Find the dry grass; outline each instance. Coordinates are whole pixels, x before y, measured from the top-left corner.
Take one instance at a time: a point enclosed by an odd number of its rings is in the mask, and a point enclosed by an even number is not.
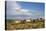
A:
[[[32,29],[43,28],[45,27],[43,22],[33,22],[35,23],[30,22],[26,22],[22,24],[23,23],[17,23],[11,22],[13,23],[7,23],[7,30],[11,30],[20,29]]]

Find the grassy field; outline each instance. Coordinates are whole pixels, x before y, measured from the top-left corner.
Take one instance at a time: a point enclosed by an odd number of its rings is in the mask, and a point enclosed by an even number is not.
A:
[[[44,28],[45,27],[45,23],[44,20],[42,21],[34,21],[36,22],[32,21],[30,22],[26,22],[20,23],[22,22],[18,23],[14,23],[13,21],[11,22],[12,21],[8,22],[7,21],[6,30],[13,30],[17,29],[15,30],[22,29],[35,29]]]

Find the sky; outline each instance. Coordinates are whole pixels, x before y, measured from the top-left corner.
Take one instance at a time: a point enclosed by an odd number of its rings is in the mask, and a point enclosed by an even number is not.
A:
[[[43,14],[45,14],[44,11],[45,6],[44,8],[44,3],[39,3],[33,2],[29,2],[17,1],[7,1],[7,5],[6,8],[7,6],[6,14],[8,19],[16,19],[16,18],[20,19],[24,19],[33,18],[33,19],[42,17],[43,19],[45,15]]]

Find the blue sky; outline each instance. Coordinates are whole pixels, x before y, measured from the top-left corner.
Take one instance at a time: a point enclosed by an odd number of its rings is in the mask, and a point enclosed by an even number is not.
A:
[[[16,2],[16,1],[9,1],[7,2],[7,18],[14,18],[14,19],[19,17],[17,17],[18,15],[20,15],[19,19],[21,17],[23,19],[23,18],[40,18],[41,17],[44,18],[44,9],[45,7],[44,7],[44,3],[36,3],[36,2],[19,2],[19,1]],[[29,17],[26,17],[25,15],[29,16]],[[20,16],[23,15],[23,18]],[[17,16],[16,15],[17,15]],[[24,17],[25,16],[25,17]]]

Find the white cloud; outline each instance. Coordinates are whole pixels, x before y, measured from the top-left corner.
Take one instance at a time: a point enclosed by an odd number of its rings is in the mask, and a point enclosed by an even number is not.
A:
[[[25,9],[21,9],[17,11],[16,9],[16,14],[25,15],[31,15],[31,13],[27,12],[30,10]]]
[[[18,3],[16,3],[16,1],[13,2],[13,1],[10,1],[10,2],[9,1],[7,5],[8,5],[8,8],[10,8],[10,14],[8,10],[9,15],[30,15],[31,13],[30,14],[28,9],[22,9],[22,7]],[[9,5],[8,4],[9,4]]]

